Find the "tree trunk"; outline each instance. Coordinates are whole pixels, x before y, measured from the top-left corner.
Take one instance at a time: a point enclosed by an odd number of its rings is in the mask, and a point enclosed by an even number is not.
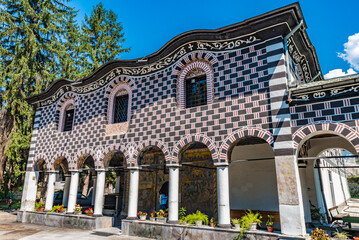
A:
[[[4,178],[4,174],[7,158],[6,154],[5,153],[6,148],[10,139],[9,138],[10,135],[14,125],[14,117],[11,115],[10,110],[7,110],[3,108],[0,112],[0,140],[1,138],[0,145],[0,188],[1,188]]]

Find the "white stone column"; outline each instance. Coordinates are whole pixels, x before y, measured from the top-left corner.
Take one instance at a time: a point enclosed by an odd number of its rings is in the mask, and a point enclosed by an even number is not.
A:
[[[75,206],[77,202],[77,197],[79,178],[79,172],[78,170],[74,170],[72,171],[71,172],[71,180],[69,192],[69,196],[67,209],[67,213],[72,214],[74,211]]]
[[[71,180],[71,176],[72,175],[68,174],[63,175],[65,176],[65,182],[63,194],[63,198],[62,203],[64,206],[65,207],[67,207],[68,203],[69,193],[70,184]]]
[[[97,177],[98,176],[92,176],[93,185],[92,194],[91,201],[91,205],[94,206],[95,204],[96,189]]]
[[[94,212],[94,216],[102,216],[103,211],[104,199],[104,191],[105,185],[106,173],[104,169],[99,169],[101,170],[96,170],[97,172],[96,190],[95,201]]]
[[[304,211],[302,194],[297,160],[296,156],[290,155],[288,156],[275,156],[276,172],[277,178],[280,219],[281,229],[282,234],[293,235],[306,235],[306,230],[304,216]]]
[[[56,176],[56,172],[54,171],[49,171],[48,173],[48,177],[47,192],[45,206],[45,211],[49,211],[52,210],[54,197],[54,192]]]
[[[178,213],[179,205],[178,201],[179,197],[179,165],[177,164],[168,164],[169,168],[169,186],[168,207],[168,223],[174,224],[178,224]]]
[[[130,172],[130,178],[129,195],[128,210],[128,214],[127,219],[132,220],[138,219],[137,218],[138,196],[139,178],[139,168],[137,167],[132,167],[134,168],[129,168]]]
[[[24,186],[22,194],[21,208],[19,209],[22,211],[33,211],[35,207],[36,196],[37,190],[37,180],[36,173],[33,171],[26,171],[25,177]]]
[[[231,227],[230,218],[230,212],[229,191],[229,180],[228,167],[228,163],[218,163],[216,164],[215,164],[217,168],[217,188],[218,210],[218,227],[226,228],[230,228]]]
[[[307,184],[306,177],[307,177],[306,172],[306,164],[301,164],[299,167],[299,171],[301,187],[302,190],[303,204],[305,216],[305,222],[311,223],[311,217],[310,206],[309,201]]]

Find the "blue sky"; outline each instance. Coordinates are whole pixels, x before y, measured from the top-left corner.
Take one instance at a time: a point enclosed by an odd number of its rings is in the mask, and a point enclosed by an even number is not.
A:
[[[238,0],[228,1],[215,1],[211,0],[203,1],[186,0],[178,1],[151,1],[139,0],[135,1],[111,0],[103,0],[102,2],[107,9],[112,9],[118,16],[119,21],[123,23],[126,41],[125,46],[132,48],[130,52],[122,55],[121,59],[131,59],[145,56],[155,52],[171,39],[177,35],[193,29],[215,29],[238,22],[295,2],[287,0],[270,0],[242,1]],[[316,49],[323,75],[332,70],[338,69],[327,76],[333,77],[347,72],[352,73],[359,72],[359,22],[358,15],[359,1],[355,0],[326,0],[299,0],[308,27],[307,31],[312,42]],[[100,1],[92,0],[77,0],[69,3],[79,11],[78,20],[81,24],[85,14],[89,15],[93,7]]]

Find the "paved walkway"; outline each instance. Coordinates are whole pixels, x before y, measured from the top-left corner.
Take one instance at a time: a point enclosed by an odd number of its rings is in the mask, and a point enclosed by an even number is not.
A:
[[[144,238],[122,235],[120,230],[116,228],[105,229],[93,231],[82,230],[63,228],[50,227],[41,225],[29,224],[20,223],[16,222],[16,217],[15,213],[0,212],[0,240],[19,240],[17,239],[25,240],[51,240],[55,239],[68,240],[89,240],[93,239],[106,240],[125,239],[128,240],[148,240],[148,238]]]

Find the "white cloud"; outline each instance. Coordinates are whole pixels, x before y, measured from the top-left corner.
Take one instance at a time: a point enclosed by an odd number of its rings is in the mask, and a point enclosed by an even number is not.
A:
[[[343,59],[349,63],[351,67],[359,71],[359,33],[357,33],[353,35],[348,37],[348,42],[344,44],[344,53],[338,53],[338,57],[342,58]]]
[[[335,69],[330,71],[326,74],[324,76],[325,79],[336,78],[334,77],[339,77],[347,75],[356,74],[356,72],[351,68],[349,68],[346,73],[341,69]]]

